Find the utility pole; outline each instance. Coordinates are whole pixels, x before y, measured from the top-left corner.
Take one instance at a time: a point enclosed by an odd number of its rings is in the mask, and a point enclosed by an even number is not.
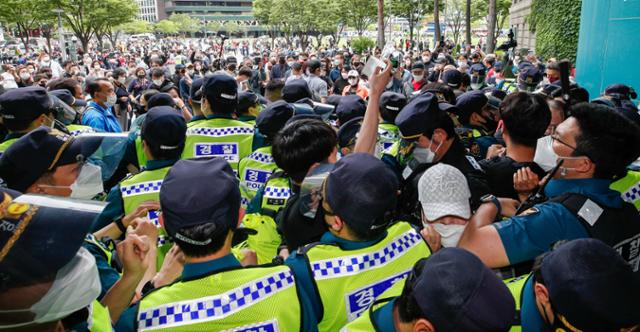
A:
[[[64,42],[64,39],[62,27],[61,12],[62,14],[63,10],[59,8],[57,8],[52,11],[57,14],[58,22],[58,24],[59,46],[61,51],[62,59],[64,62],[67,58],[66,49]]]

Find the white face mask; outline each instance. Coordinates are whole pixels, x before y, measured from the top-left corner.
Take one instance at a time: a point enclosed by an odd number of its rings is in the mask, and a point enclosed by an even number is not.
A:
[[[50,58],[49,57],[45,57],[41,60],[45,63],[49,63],[50,62]]]
[[[348,81],[350,85],[354,86],[357,85],[358,81],[358,79],[349,79]]]
[[[465,229],[466,225],[462,225],[454,224],[447,225],[440,223],[432,223],[433,229],[440,234],[441,238],[441,243],[443,247],[456,247],[459,241],[461,236]]]
[[[288,63],[287,61],[287,65],[290,67],[295,63],[293,61],[289,61]]]
[[[534,157],[533,161],[541,167],[544,171],[548,172],[554,168],[557,164],[558,157],[555,153],[552,147],[552,140],[551,136],[545,136],[538,139]]]
[[[48,292],[36,303],[32,305],[29,309],[9,310],[2,310],[1,313],[11,313],[30,312],[35,314],[35,318],[31,321],[10,325],[4,325],[3,328],[13,328],[38,323],[52,322],[68,316],[73,313],[91,304],[99,296],[101,288],[99,276],[94,256],[86,249],[81,247],[74,258],[57,272],[56,278]]]
[[[26,81],[30,79],[31,75],[28,73],[21,73],[20,76],[21,80]]]
[[[117,80],[120,84],[124,84],[126,82],[126,78],[124,77],[119,77]]]
[[[71,192],[70,198],[90,199],[103,192],[102,171],[100,166],[94,165],[89,163],[85,163],[82,168],[75,182],[70,186]]]
[[[433,163],[436,156],[436,152],[438,151],[442,144],[442,142],[441,141],[437,148],[435,152],[430,149],[432,145],[433,141],[430,141],[430,144],[428,148],[422,148],[417,145],[415,147],[412,154],[413,154],[413,158],[421,164]]]
[[[426,56],[422,56],[421,58],[423,63],[427,64],[425,63],[429,62],[430,58]]]
[[[106,107],[111,107],[115,105],[117,101],[117,98],[115,94],[107,97],[107,99],[105,103],[108,106]]]
[[[160,86],[161,86],[164,80],[152,80],[155,85]]]
[[[424,75],[418,75],[412,74],[414,80],[417,81],[422,81],[424,77]]]

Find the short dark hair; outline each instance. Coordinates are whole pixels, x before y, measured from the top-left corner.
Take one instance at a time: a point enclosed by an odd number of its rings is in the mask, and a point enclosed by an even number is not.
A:
[[[627,166],[637,159],[640,154],[640,127],[619,113],[605,106],[591,103],[580,103],[572,106],[572,117],[578,121],[579,131],[576,136],[576,149],[573,156],[585,155],[595,163],[595,169],[594,178],[608,179],[621,178],[625,176]]]
[[[221,249],[225,241],[227,236],[231,230],[229,229],[220,229],[219,225],[208,223],[180,229],[179,233],[187,237],[196,241],[205,241],[210,239],[212,241],[205,246],[198,246],[182,241],[178,238],[174,238],[175,243],[177,244],[186,256],[193,257],[203,257],[215,253]]]
[[[77,80],[70,78],[62,78],[64,79],[59,79],[50,81],[47,85],[47,89],[50,91],[59,90],[66,90],[70,92],[72,96],[75,96],[76,90],[75,92],[76,87],[80,86],[80,84]]]
[[[315,163],[325,161],[336,147],[337,143],[337,134],[329,125],[318,119],[302,119],[295,120],[287,125],[275,136],[272,150],[272,154],[277,166],[284,170],[295,182],[301,182],[305,177],[310,167]]]
[[[431,90],[431,92],[435,94],[438,93],[442,94],[447,103],[452,105],[456,105],[456,97],[454,92],[452,88],[447,85],[443,83],[435,82],[431,82],[424,86],[425,91]]]
[[[396,301],[400,321],[407,323],[422,318],[426,318],[412,293],[412,280],[406,280],[405,285],[401,294]],[[415,280],[415,273],[422,270],[428,258],[419,259],[414,266],[410,275]]]
[[[154,68],[151,72],[151,76],[154,77],[164,77],[165,75],[165,73],[163,69],[161,68]]]
[[[535,147],[538,139],[543,136],[551,120],[551,113],[548,105],[545,99],[541,95],[524,92],[516,92],[508,95],[501,104],[500,111],[501,117],[511,139],[517,144],[529,147]]]
[[[252,76],[252,70],[249,68],[245,66],[244,66],[242,67],[241,67],[238,73],[238,76],[247,76],[245,77],[251,78]]]
[[[88,94],[93,98],[95,93],[99,91],[100,89],[100,82],[105,82],[110,83],[110,81],[106,78],[104,78],[100,77],[102,78],[97,78],[92,80],[88,82],[86,88]]]
[[[439,128],[443,130],[447,133],[448,138],[456,137],[453,121],[449,115],[443,110],[438,109],[431,112],[429,120],[427,126],[424,127],[423,135],[430,139],[431,139],[435,130]]]

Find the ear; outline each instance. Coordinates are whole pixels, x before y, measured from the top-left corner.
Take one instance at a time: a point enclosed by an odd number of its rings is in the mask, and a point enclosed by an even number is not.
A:
[[[582,158],[584,159],[579,159],[575,168],[577,172],[584,173],[595,172],[595,165],[591,159],[587,158]]]
[[[478,113],[474,112],[475,113],[471,113],[470,117],[470,121],[473,121],[477,123],[484,123],[485,121],[483,117]]]
[[[333,215],[332,221],[333,222],[329,223],[329,226],[333,231],[338,232],[339,232],[344,229],[344,222],[339,216],[335,215],[334,217]]]
[[[541,304],[546,305],[549,301],[549,296],[548,289],[543,284],[539,283],[535,282],[537,283],[534,283],[534,292],[536,299],[538,299]]]
[[[449,139],[447,132],[441,128],[436,128],[434,131],[434,135],[438,135],[439,136],[435,139],[440,142],[441,142],[445,141]],[[433,140],[433,135],[432,138]]]
[[[414,324],[413,323],[413,327],[412,331],[415,332],[434,332],[436,331],[432,324],[427,320],[423,318],[416,320]]]

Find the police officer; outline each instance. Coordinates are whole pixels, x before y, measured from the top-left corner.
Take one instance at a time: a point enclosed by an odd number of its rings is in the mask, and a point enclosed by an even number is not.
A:
[[[637,306],[637,299],[640,294],[640,288],[628,263],[611,247],[596,239],[579,239],[557,245],[555,250],[537,257],[531,274],[507,281],[507,286],[513,295],[519,315],[519,324],[510,331],[631,331],[640,324]]]
[[[324,182],[322,189],[322,200],[319,204],[316,217],[324,219],[328,229],[318,243],[308,245],[289,256],[286,262],[294,271],[305,293],[309,296],[317,317],[321,317],[317,326],[320,331],[335,331],[367,310],[376,298],[395,283],[402,282],[418,259],[429,256],[431,251],[420,234],[407,223],[401,221],[392,223],[391,212],[395,205],[398,182],[393,172],[374,156],[363,153],[354,153],[339,160]]]
[[[265,138],[266,146],[259,148],[241,161],[239,165],[239,170],[243,208],[246,208],[258,191],[267,181],[278,168],[271,154],[273,140],[278,132],[294,114],[295,110],[291,105],[281,100],[271,104],[267,108],[261,112],[256,121],[256,126],[258,130]],[[264,202],[266,207],[276,211],[280,208],[270,208],[268,203]],[[286,187],[288,187],[288,181],[286,181]]]
[[[91,127],[78,124],[82,114],[78,114],[77,109],[86,106],[86,101],[80,99],[76,99],[67,89],[51,90],[48,93],[63,102],[68,108],[63,105],[55,105],[64,109],[61,111],[64,112],[63,123],[71,135],[76,136],[87,133],[92,133],[96,131]]]
[[[227,160],[237,175],[238,169],[238,163],[252,152],[252,145],[254,130],[252,125],[233,119],[233,115],[237,107],[237,83],[233,78],[227,75],[216,74],[204,79],[202,87],[203,94],[202,103],[202,110],[208,119],[191,126],[187,131],[187,136],[183,158],[197,158],[209,156],[219,157]]]
[[[541,81],[543,80],[543,76],[539,69],[535,66],[531,65],[521,65],[519,67],[519,71],[517,83],[518,88],[520,91],[524,91],[533,92]],[[507,91],[508,94],[513,91]]]
[[[257,124],[256,123],[256,118],[260,112],[262,108],[258,95],[250,91],[245,91],[238,94],[238,105],[236,110],[237,120],[253,125]]]
[[[228,163],[218,158],[207,157],[179,161],[170,170],[162,185],[160,201],[164,227],[184,254],[186,262],[182,274],[181,280],[168,286],[159,288],[146,295],[138,304],[128,309],[118,325],[118,330],[131,331],[135,322],[138,330],[150,329],[172,331],[190,331],[199,330],[216,331],[255,328],[289,331],[314,331],[315,318],[300,298],[297,283],[291,269],[282,265],[259,266],[244,269],[231,253],[231,241],[238,222],[240,203],[240,195],[237,178]],[[285,311],[282,307],[283,302],[288,305]]]
[[[640,132],[635,125],[617,113],[601,105],[582,103],[572,107],[572,115],[559,125],[549,139],[541,138],[543,144],[537,144],[534,160],[538,163],[560,164],[553,178],[543,189],[548,201],[538,204],[514,217],[515,209],[513,205],[501,206],[493,199],[482,200],[488,203],[480,206],[461,238],[458,245],[473,252],[490,267],[495,268],[530,261],[547,250],[554,243],[560,240],[593,237],[601,240],[620,252],[627,262],[637,262],[639,251],[632,249],[640,238],[640,217],[633,206],[623,201],[618,192],[610,189],[612,179],[623,177],[626,173],[626,167],[640,155]],[[512,216],[504,221],[493,223],[499,215]],[[634,269],[639,270],[636,263]]]
[[[401,282],[391,286],[402,292],[398,297],[385,297],[386,293],[361,316],[344,327],[341,332],[400,331],[507,331],[514,321],[515,311],[514,302],[503,282],[475,256],[467,251],[457,248],[445,248],[429,257],[419,260],[414,266],[403,287]]]
[[[135,235],[118,245],[119,255],[124,264],[124,271],[121,279],[109,291],[107,296],[98,301],[101,290],[99,275],[95,260],[91,253],[81,246],[93,220],[103,207],[98,204],[89,206],[85,204],[75,205],[73,201],[57,198],[43,200],[40,196],[24,195],[12,200],[4,189],[0,205],[3,226],[0,232],[0,246],[2,250],[0,257],[0,273],[4,277],[0,287],[0,329],[40,330],[111,331],[111,320],[115,321],[134,296],[136,287],[143,277],[146,266],[144,262],[147,250],[144,242]],[[64,209],[55,205],[65,205]]]
[[[357,141],[357,135],[360,130],[363,118],[362,117],[358,117],[350,120],[343,124],[340,128],[337,133],[339,153],[339,157],[344,157],[352,153],[353,153],[355,145]]]
[[[380,97],[380,107],[379,105],[380,116],[382,120],[378,127],[378,149],[379,153],[377,155],[381,157],[384,152],[394,144],[400,140],[398,127],[395,124],[395,118],[405,106],[407,102],[406,97],[400,93],[390,92],[384,92]]]
[[[36,86],[14,89],[6,92],[0,96],[0,116],[2,117],[3,123],[9,132],[0,145],[0,154],[5,151],[21,137],[33,130],[43,125],[53,127],[54,119],[52,113],[53,102],[43,87]]]
[[[150,109],[142,125],[140,135],[145,155],[146,163],[142,171],[123,180],[119,184],[112,188],[107,197],[109,205],[101,215],[95,227],[99,229],[105,226],[122,215],[127,215],[135,212],[138,207],[149,201],[158,201],[160,188],[167,173],[181,156],[185,142],[186,124],[184,118],[174,108],[167,106],[157,106]],[[149,216],[159,229],[157,261],[157,269],[161,266],[165,256],[172,244],[169,240],[157,219],[157,211],[151,210]],[[125,225],[119,225],[122,229],[124,234]]]
[[[201,90],[204,79],[202,78],[198,78],[193,80],[189,91],[189,103],[191,107],[193,112],[193,116],[186,126],[191,127],[197,124],[207,119],[201,109],[202,103],[202,90]]]
[[[474,63],[469,70],[469,74],[471,77],[470,89],[474,90],[482,90],[487,87],[485,80],[486,76],[486,67],[481,63]]]
[[[467,154],[463,144],[455,133],[452,118],[447,114],[447,110],[456,107],[445,103],[438,103],[436,96],[429,91],[413,99],[401,112],[396,119],[402,140],[398,145],[396,158],[389,155],[383,156],[383,160],[392,167],[403,180],[398,210],[405,220],[420,225],[420,209],[417,203],[417,184],[423,172],[435,163],[442,162],[458,168],[466,177],[470,187],[472,208],[477,206],[481,197],[490,192],[480,167],[473,157]]]
[[[340,127],[341,125],[354,118],[364,116],[366,108],[365,102],[360,96],[356,95],[349,95],[341,97],[339,104],[335,107],[335,113],[337,117],[337,126]]]
[[[492,96],[486,95],[483,91],[473,90],[460,95],[457,99],[456,105],[459,109],[458,118],[463,127],[456,130],[465,143],[465,146],[474,157],[478,160],[482,160],[486,158],[486,154],[489,147],[497,142],[494,136],[499,120],[499,109],[500,100]]]

